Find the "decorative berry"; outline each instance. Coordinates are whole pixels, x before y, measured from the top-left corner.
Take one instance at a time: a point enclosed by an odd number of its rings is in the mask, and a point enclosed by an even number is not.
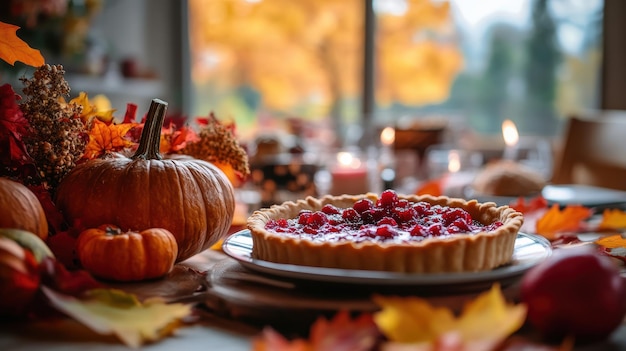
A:
[[[353,206],[354,210],[361,214],[371,209],[374,205],[372,201],[368,199],[361,199],[356,202]]]
[[[319,228],[321,227],[328,222],[328,218],[323,212],[319,211],[312,213],[308,219],[307,224],[309,226],[313,228]]]
[[[381,193],[381,194],[377,204],[380,207],[387,208],[391,208],[395,206],[398,202],[399,200],[398,196],[396,192],[392,190],[386,190]]]
[[[384,224],[379,226],[376,230],[376,235],[380,237],[383,237],[390,238],[395,236],[397,231],[394,227],[388,224]]]
[[[377,225],[379,226],[388,225],[393,226],[397,226],[397,223],[393,218],[389,217],[385,217],[378,221]]]
[[[336,214],[340,214],[340,210],[335,206],[331,204],[325,204],[321,210],[323,213],[331,215]]]
[[[361,218],[359,214],[356,210],[352,208],[348,208],[343,211],[342,216],[343,219],[348,222],[353,223],[360,222]]]

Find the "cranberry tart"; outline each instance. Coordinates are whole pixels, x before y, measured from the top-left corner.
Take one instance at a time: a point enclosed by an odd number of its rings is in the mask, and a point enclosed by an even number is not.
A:
[[[482,203],[440,196],[401,196],[390,189],[379,194],[328,196],[317,198],[310,197],[294,202],[290,201],[254,212],[248,219],[247,224],[253,239],[252,258],[280,263],[335,268],[415,273],[473,272],[489,270],[511,262],[517,234],[523,222],[522,214],[507,206],[498,206],[493,202]]]

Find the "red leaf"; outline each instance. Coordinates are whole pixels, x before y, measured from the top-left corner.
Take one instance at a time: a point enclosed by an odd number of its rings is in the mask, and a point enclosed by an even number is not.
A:
[[[33,162],[28,154],[22,140],[22,136],[27,134],[29,125],[28,121],[24,116],[17,102],[21,97],[15,93],[10,84],[5,84],[0,87],[0,145],[2,149],[0,156],[3,165],[12,167],[16,167]]]
[[[44,185],[28,185],[28,188],[36,195],[38,199],[41,204],[46,216],[50,229],[52,233],[60,232],[64,222],[63,216],[59,209],[56,207],[48,190]]]
[[[77,239],[76,237],[71,235],[67,232],[60,232],[53,235],[48,236],[46,243],[53,253],[55,258],[63,264],[67,269],[75,269],[79,267],[79,262],[75,248]]]
[[[137,105],[132,103],[127,103],[127,108],[123,122],[124,123],[134,123],[136,119],[136,117]]]
[[[83,270],[69,271],[62,265],[64,264],[53,258],[47,257],[40,263],[40,268],[42,283],[48,287],[58,292],[76,297],[78,297],[88,290],[103,287],[101,283],[97,282],[88,272]]]
[[[524,197],[520,197],[515,201],[509,205],[516,210],[525,214],[539,210],[548,209],[548,203],[546,199],[541,196],[536,197],[532,198],[527,201]]]

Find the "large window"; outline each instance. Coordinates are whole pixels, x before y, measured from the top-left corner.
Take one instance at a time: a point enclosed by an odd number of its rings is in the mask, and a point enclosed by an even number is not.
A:
[[[571,112],[598,107],[602,40],[602,0],[373,0],[375,14],[374,87],[375,105],[374,122],[387,124],[437,115],[460,119],[468,128],[483,134],[500,133],[500,124],[505,119],[513,119],[522,134],[556,135],[564,117]],[[284,126],[295,117],[313,123],[327,123],[342,139],[349,135],[347,127],[360,124],[363,76],[364,0],[189,0],[189,26],[192,82],[194,94],[193,116],[213,109],[219,116],[235,119],[243,135],[254,135],[266,125]]]

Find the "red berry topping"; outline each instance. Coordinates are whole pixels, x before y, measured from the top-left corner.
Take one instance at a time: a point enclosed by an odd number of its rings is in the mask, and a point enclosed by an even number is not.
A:
[[[328,222],[328,217],[322,212],[320,211],[319,211],[312,213],[307,222],[307,225],[313,228],[319,228],[321,227]]]
[[[412,202],[406,199],[400,199],[397,193],[392,190],[384,190],[376,202],[366,199],[357,200],[351,208],[340,208],[335,205],[327,204],[318,211],[302,210],[295,219],[280,219],[268,221],[266,228],[278,233],[283,233],[287,235],[305,235],[313,237],[313,240],[324,240],[325,234],[332,234],[332,240],[374,240],[378,241],[395,240],[422,240],[428,237],[466,233],[477,233],[483,231],[492,231],[503,225],[500,221],[485,225],[473,220],[469,212],[461,208],[433,205],[427,202]]]
[[[333,215],[340,214],[341,211],[335,206],[331,204],[325,204],[321,210],[321,211],[326,214]]]
[[[357,212],[361,214],[368,210],[370,210],[374,205],[372,201],[368,199],[361,199],[354,203],[353,207]]]
[[[360,222],[361,218],[359,214],[356,210],[352,208],[348,208],[343,211],[342,216],[343,219],[348,222],[353,223]]]
[[[390,208],[395,207],[399,200],[398,196],[396,192],[392,190],[386,190],[381,193],[381,194],[377,204],[380,207],[386,208]]]

